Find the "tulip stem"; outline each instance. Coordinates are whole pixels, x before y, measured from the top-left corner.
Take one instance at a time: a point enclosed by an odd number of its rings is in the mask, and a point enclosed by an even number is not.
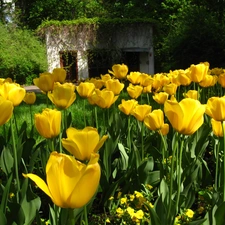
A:
[[[98,119],[97,110],[97,106],[95,106],[94,109],[95,115],[95,119],[96,127],[98,130]]]
[[[144,124],[145,123],[141,122],[141,146],[142,156],[141,154],[142,158],[143,161],[144,158],[144,136],[143,138],[144,134]]]
[[[87,205],[85,205],[84,208],[84,213],[85,225],[88,225],[88,216],[87,209]]]
[[[169,194],[169,202],[167,214],[167,219],[168,219],[172,216],[170,215],[171,213],[172,199],[173,189],[173,181],[174,171],[175,157],[177,149],[178,143],[178,134],[176,131],[175,136],[175,143],[172,150],[172,159],[171,163],[170,178]]]
[[[223,176],[224,178],[225,174],[225,130],[223,125],[223,121],[221,121],[221,124],[223,132],[223,142],[224,140],[223,147],[224,145],[223,154],[224,158],[223,159],[223,171],[224,169],[223,173],[224,171]],[[225,201],[225,179],[223,179],[223,201]]]
[[[10,120],[11,133],[12,139],[13,152],[14,160],[14,165],[16,180],[17,189],[16,194],[17,203],[19,203],[19,199],[20,183],[18,171],[18,157],[16,149],[15,134],[14,136],[13,124],[12,117]]]
[[[177,192],[176,207],[177,213],[179,210],[179,203],[180,199],[181,187],[181,178],[182,162],[182,155],[184,143],[184,137],[182,137],[180,149],[181,150],[176,152],[178,153],[179,157],[177,157],[178,163],[179,163],[178,166],[177,183],[178,187],[177,188]]]
[[[220,141],[216,140],[215,147],[214,147],[216,151],[216,164],[215,179],[215,188],[216,192],[219,186],[218,180],[219,181],[218,177],[219,165],[219,155],[220,145]]]
[[[84,116],[84,124],[86,128],[86,104],[85,100],[87,99],[84,99],[83,102],[84,102],[83,106],[84,110],[83,114]]]

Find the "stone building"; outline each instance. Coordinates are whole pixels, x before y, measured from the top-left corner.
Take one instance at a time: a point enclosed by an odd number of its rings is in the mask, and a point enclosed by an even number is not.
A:
[[[108,73],[108,69],[111,69],[113,64],[119,64],[123,63],[129,66],[129,72],[134,71],[138,71],[149,74],[154,74],[154,63],[153,40],[153,25],[149,22],[137,21],[133,22],[129,20],[129,22],[121,19],[117,21],[101,23],[98,21],[94,23],[85,23],[77,22],[75,23],[67,21],[63,22],[52,22],[42,26],[41,30],[45,37],[47,49],[47,58],[50,72],[57,67],[64,67],[67,71],[68,80],[85,80],[86,78],[95,77]]]

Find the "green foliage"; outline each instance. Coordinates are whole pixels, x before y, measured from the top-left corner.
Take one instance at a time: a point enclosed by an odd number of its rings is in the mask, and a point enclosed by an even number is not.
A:
[[[10,77],[16,80],[16,82],[22,84],[27,83],[31,84],[32,78],[30,78],[36,76],[41,72],[47,69],[47,65],[45,49],[44,45],[29,31],[20,29],[11,25],[5,26],[7,25],[0,24],[0,49],[1,47],[0,56],[0,69],[1,77],[5,78]]]

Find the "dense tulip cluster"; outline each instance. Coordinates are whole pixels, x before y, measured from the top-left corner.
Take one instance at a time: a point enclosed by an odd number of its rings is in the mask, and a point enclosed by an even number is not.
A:
[[[175,225],[175,219],[171,217],[180,213],[179,208],[182,208],[183,212],[194,212],[186,209],[189,191],[200,187],[191,185],[197,181],[191,177],[203,176],[200,157],[203,157],[204,143],[198,145],[204,132],[210,131],[205,137],[210,137],[212,142],[219,148],[215,152],[216,157],[223,155],[223,160],[216,161],[215,189],[219,192],[224,188],[222,195],[225,203],[225,182],[220,176],[218,171],[223,169],[225,174],[225,156],[219,144],[225,133],[225,98],[224,94],[225,80],[225,70],[217,68],[211,69],[206,61],[182,70],[177,70],[151,75],[137,71],[129,71],[126,64],[115,64],[109,72],[77,84],[66,81],[66,70],[62,68],[56,68],[51,72],[42,73],[33,81],[51,102],[40,112],[34,114],[34,126],[41,137],[40,144],[32,144],[35,138],[29,137],[29,143],[17,145],[31,146],[34,156],[25,157],[18,164],[17,159],[24,156],[22,151],[16,151],[15,137],[12,135],[13,158],[4,148],[0,166],[10,172],[6,177],[15,176],[15,187],[10,189],[17,191],[17,204],[21,204],[20,193],[25,185],[21,188],[19,180],[19,171],[23,171],[23,176],[32,180],[43,192],[49,196],[54,204],[62,208],[85,208],[97,191],[101,182],[102,201],[109,196],[110,184],[118,185],[119,190],[121,184],[131,182],[143,185],[152,182],[155,187],[160,186],[160,191],[156,192],[160,200],[155,202],[160,205],[164,201],[165,205],[151,208],[152,212],[163,207],[165,216],[163,224]],[[9,79],[0,79],[0,126],[5,128],[9,120],[11,129],[14,125],[11,119],[15,108],[23,101],[31,107],[36,101],[36,94],[32,92],[26,92],[23,87]],[[80,129],[72,127],[73,121],[66,127],[68,121],[73,119],[67,117],[67,113],[73,106],[75,100],[83,98],[84,105],[82,113],[84,117],[84,127]],[[89,103],[91,115],[86,122],[86,102]],[[36,150],[42,144],[39,161],[36,165],[35,158],[39,154]],[[7,165],[4,159],[14,159]],[[137,221],[140,222],[145,216],[141,214]],[[32,166],[28,166],[28,160],[32,158]],[[22,133],[16,140],[23,140]],[[71,213],[66,214],[64,210],[60,218]],[[128,214],[135,211],[126,209]],[[117,191],[117,187],[113,186],[113,192]],[[145,208],[151,207],[145,202]],[[106,149],[99,151],[106,144]],[[152,213],[152,217],[157,216],[157,213]],[[55,212],[56,218],[60,210]],[[16,171],[11,175],[12,168]],[[18,170],[19,165],[24,166]],[[193,218],[194,213],[188,217]],[[189,165],[184,165],[187,160]],[[207,173],[211,171],[207,167]],[[135,170],[135,176],[131,177]],[[102,183],[100,180],[103,173]],[[16,134],[20,135],[18,129]],[[206,126],[205,130],[200,130]],[[43,167],[40,171],[39,166]]]

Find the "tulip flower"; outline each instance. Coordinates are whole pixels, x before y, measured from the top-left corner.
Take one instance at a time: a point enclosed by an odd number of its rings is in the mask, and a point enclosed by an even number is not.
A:
[[[19,105],[23,100],[25,96],[26,92],[26,90],[19,85],[20,84],[14,83],[4,82],[4,83],[0,85],[0,96],[4,97],[5,99],[10,101],[12,102],[14,107]]]
[[[90,127],[85,127],[84,129],[80,130],[76,129],[72,127],[70,127],[66,130],[67,138],[62,138],[62,144],[65,149],[75,156],[75,158],[82,161],[91,159],[90,158],[92,153],[97,153],[104,143],[108,137],[108,135],[104,135],[101,139],[96,128]]]
[[[111,79],[105,82],[106,89],[113,92],[115,96],[116,95],[119,95],[122,90],[123,90],[124,86],[124,84],[123,83],[119,83],[121,82],[117,79]]]
[[[198,91],[194,90],[189,90],[188,92],[184,94],[184,97],[187,98],[191,98],[197,100],[198,100],[198,95],[199,97]]]
[[[146,116],[144,119],[144,123],[148,129],[155,131],[162,129],[164,125],[164,115],[162,110],[160,109],[156,109],[158,110],[154,110],[148,114]]]
[[[163,136],[168,134],[169,130],[169,124],[165,123],[161,129],[159,131]]]
[[[46,93],[49,91],[52,91],[54,86],[54,77],[51,73],[45,72],[46,73],[41,73],[38,78],[33,79],[33,83],[41,90]]]
[[[31,105],[35,103],[36,99],[36,94],[33,92],[27,92],[23,100],[26,104]]]
[[[144,121],[144,120],[148,113],[149,114],[151,112],[152,108],[152,106],[145,104],[143,105],[136,105],[134,109],[132,110],[131,115],[132,115],[139,121]]]
[[[173,83],[172,83],[165,85],[163,88],[164,91],[170,95],[175,95],[175,94],[177,90],[177,85]]]
[[[215,120],[220,121],[225,121],[225,97],[212,97],[208,99],[206,107],[206,111],[205,113]]]
[[[54,204],[62,208],[80,208],[87,204],[91,199],[95,193],[98,187],[100,179],[100,167],[98,163],[99,155],[97,154],[92,154],[91,158],[88,164],[86,165],[78,161],[72,156],[71,156],[53,151],[50,156],[46,166],[46,182],[36,175],[31,173],[23,174],[24,178],[29,178],[34,181],[37,186],[51,198]]]
[[[205,106],[201,104],[198,100],[196,100],[189,98],[185,98],[179,102],[168,100],[165,102],[164,107],[164,111],[166,116],[175,130],[181,134],[190,135],[197,131],[199,127],[203,124],[204,120]]]
[[[61,84],[59,82],[55,82],[57,83],[54,83],[54,87],[52,92],[48,92],[48,97],[55,106],[60,109],[66,109],[71,106],[73,102],[74,102],[76,98],[75,89],[75,85],[71,83],[67,83]]]
[[[167,99],[168,99],[169,95],[168,93],[164,92],[158,92],[160,93],[155,93],[153,97],[154,100],[159,104],[164,104]]]
[[[85,98],[86,98],[90,97],[93,93],[95,89],[95,87],[94,83],[86,82],[81,82],[76,88],[77,91],[80,96],[80,97]]]
[[[199,84],[201,87],[210,87],[215,85],[217,81],[218,77],[216,76],[214,76],[207,74],[205,77]]]
[[[118,105],[119,110],[123,112],[124,114],[129,115],[130,115],[132,111],[138,103],[139,102],[133,99],[129,100],[127,100],[127,101],[123,99],[122,100],[122,101],[120,105]]]
[[[184,70],[180,70],[178,76],[176,78],[177,83],[180,85],[186,86],[190,85],[192,81],[191,80],[190,78],[187,74],[188,70],[182,71]]]
[[[0,126],[4,124],[9,121],[9,120],[12,116],[14,107],[13,108],[13,103],[11,101],[7,100],[1,96],[0,97]]]
[[[188,75],[192,81],[198,83],[202,81],[202,79],[203,81],[208,72],[209,67],[209,63],[205,62],[206,63],[201,63],[196,65],[192,65],[190,66]]]
[[[63,68],[55,68],[52,72],[52,77],[53,75],[54,82],[58,82],[63,83],[65,81],[67,74],[65,69]]]
[[[35,114],[35,125],[37,130],[40,135],[48,139],[51,138],[58,136],[60,132],[61,122],[61,112],[56,110],[57,109],[50,109],[46,108],[42,113]]]
[[[140,77],[141,73],[139,72],[131,72],[129,73],[131,74],[127,75],[127,79],[133,84],[135,85],[140,83]]]
[[[108,70],[110,71],[107,71],[115,76],[115,78],[119,79],[123,79],[126,78],[128,72],[128,68],[127,65],[123,64],[116,64],[112,66],[112,71]]]
[[[100,90],[96,89],[94,94],[89,98],[88,97],[88,101],[92,104],[94,104],[102,108],[110,108],[113,103],[117,100],[119,96],[115,96],[113,92],[106,89]]]
[[[224,128],[225,131],[225,123],[223,120],[222,124],[220,121],[217,121],[212,118],[211,121],[212,128],[214,135],[216,135],[218,137],[222,137],[224,136],[223,131]],[[222,125],[223,123],[223,128],[222,130]]]
[[[88,82],[93,83],[95,85],[95,89],[102,89],[103,85],[104,87],[105,81],[101,80],[102,79],[90,78],[92,79],[88,80]]]
[[[142,86],[138,85],[134,85],[130,83],[128,87],[127,86],[127,91],[130,97],[134,99],[136,99],[142,94],[143,88]]]
[[[219,75],[218,78],[218,82],[224,89],[225,87],[225,73],[223,73]]]
[[[101,75],[101,80],[105,82],[106,82],[111,79],[111,75],[109,74],[104,74],[106,75]]]

